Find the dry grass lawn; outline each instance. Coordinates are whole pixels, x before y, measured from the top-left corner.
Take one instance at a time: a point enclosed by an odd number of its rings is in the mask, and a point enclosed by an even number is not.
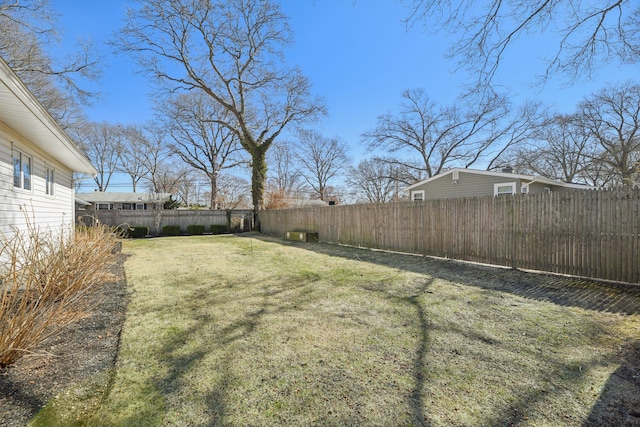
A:
[[[78,425],[265,426],[351,425],[374,426],[574,426],[597,425],[605,419],[631,423],[639,420],[630,408],[639,404],[640,381],[614,374],[631,363],[629,354],[640,354],[640,289],[632,287],[617,289],[589,282],[480,267],[402,255],[317,244],[286,243],[270,237],[229,235],[125,240],[123,252],[131,254],[124,267],[132,294],[111,390],[94,414],[72,414]],[[615,410],[608,407],[613,400],[619,405]]]

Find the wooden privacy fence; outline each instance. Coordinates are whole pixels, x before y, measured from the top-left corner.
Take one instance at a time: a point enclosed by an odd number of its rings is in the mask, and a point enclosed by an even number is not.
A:
[[[285,231],[300,231],[317,232],[320,241],[363,247],[450,258],[497,265],[633,283],[640,283],[640,190],[573,191],[509,196],[448,199],[382,204],[367,204],[260,211],[261,230],[266,233],[283,236]]]
[[[226,211],[222,210],[161,210],[97,210],[78,215],[83,223],[90,224],[96,219],[104,224],[117,227],[127,224],[132,227],[139,226],[145,226],[149,228],[151,234],[160,234],[163,226],[168,225],[178,225],[183,233],[189,225],[203,225],[207,227],[214,225],[227,225]],[[244,231],[248,231],[250,227],[252,211],[248,210],[233,210],[232,215],[232,224],[237,223],[238,227]]]

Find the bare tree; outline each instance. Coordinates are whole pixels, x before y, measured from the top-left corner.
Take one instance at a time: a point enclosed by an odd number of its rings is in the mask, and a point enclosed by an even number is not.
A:
[[[243,178],[228,174],[224,174],[220,176],[220,184],[217,205],[221,208],[231,212],[237,208],[240,204],[249,202],[251,187],[249,182]]]
[[[486,170],[502,168],[506,165],[510,165],[512,163],[503,161],[504,154],[513,150],[518,150],[521,145],[526,143],[531,140],[538,138],[539,129],[545,125],[546,121],[545,108],[539,103],[530,101],[525,103],[520,106],[511,114],[507,114],[500,120],[500,124],[494,128],[494,132],[492,138],[492,143],[486,146],[486,151],[479,154],[488,160]]]
[[[521,170],[568,182],[583,182],[598,186],[621,184],[627,186],[638,185],[640,169],[640,86],[632,82],[626,82],[622,84],[607,87],[585,98],[580,104],[576,112],[570,115],[556,115],[539,127],[526,143],[507,151],[501,159]]]
[[[564,73],[572,79],[585,74],[590,75],[594,69],[615,60],[621,63],[636,63],[640,57],[640,4],[629,0],[604,0],[596,2],[585,0],[535,0],[529,1],[511,0],[404,0],[408,10],[406,21],[409,25],[422,21],[431,28],[436,26],[449,34],[456,34],[460,37],[450,46],[450,56],[458,59],[460,64],[469,68],[477,77],[477,87],[486,87],[490,85],[507,51],[518,38],[544,33],[548,36],[557,33],[557,43],[554,56],[546,59],[548,63],[544,79],[554,72]]]
[[[278,209],[290,207],[294,199],[301,198],[304,192],[301,174],[295,166],[295,161],[292,151],[293,151],[294,143],[290,141],[281,141],[274,144],[267,157],[269,168],[267,183],[265,191],[265,209]]]
[[[273,192],[280,193],[285,197],[290,197],[299,192],[301,178],[301,174],[295,167],[295,160],[292,151],[293,143],[289,142],[283,143],[275,143],[268,157],[270,173],[268,179],[268,185]]]
[[[526,172],[570,183],[589,183],[588,172],[590,165],[589,159],[592,145],[589,140],[589,136],[581,125],[578,115],[558,115],[551,118],[539,127],[537,131],[527,143],[519,145],[503,159],[503,163],[514,167],[520,172]]]
[[[171,161],[171,153],[166,140],[166,135],[163,129],[157,124],[151,123],[139,130],[136,151],[137,158],[142,164],[144,168],[144,179],[148,183],[147,187],[154,193],[165,192],[163,189],[167,187],[167,182],[173,182],[173,179],[165,179],[165,175],[173,175],[167,172],[170,169],[168,165]],[[177,176],[182,176],[185,174],[181,171]]]
[[[611,173],[611,169],[604,163],[591,160],[589,163],[588,167],[585,171],[586,183],[597,187],[606,187],[620,185],[620,179]]]
[[[373,203],[386,203],[392,201],[399,193],[398,168],[391,164],[380,159],[370,159],[359,162],[357,166],[349,169],[347,181],[350,187],[356,191],[356,196],[357,200],[365,199],[367,201]]]
[[[252,194],[255,216],[262,207],[267,173],[266,152],[285,128],[315,118],[325,111],[322,101],[310,96],[310,83],[297,68],[287,68],[283,60],[284,48],[293,41],[286,17],[275,2],[265,0],[138,0],[128,12],[126,24],[115,40],[115,45],[132,55],[149,75],[163,83],[171,90],[201,90],[228,112],[228,116],[215,119],[219,125],[226,127],[236,135],[242,146],[251,156],[252,174]]]
[[[219,199],[217,203],[219,207],[225,210],[228,231],[232,229],[232,214],[241,204],[245,203],[249,200],[249,196],[251,189],[249,182],[242,178],[232,175],[224,174],[220,176],[220,190],[218,194]]]
[[[100,123],[85,123],[77,134],[78,138],[82,145],[85,152],[98,171],[94,179],[99,191],[106,191],[113,175],[118,169],[120,164],[119,151],[120,138],[122,134],[119,127],[105,122]]]
[[[159,164],[152,175],[154,179],[147,181],[147,186],[150,192],[158,194],[163,193],[173,194],[178,192],[182,188],[184,188],[184,182],[186,178],[188,180],[189,172],[193,169],[182,163],[168,162],[164,162]]]
[[[195,178],[196,171],[192,170],[183,176],[181,180],[179,181],[173,194],[176,198],[179,203],[187,207],[191,204],[192,193],[195,182],[196,176]]]
[[[350,160],[347,154],[347,148],[345,143],[337,137],[329,138],[323,136],[316,131],[306,130],[299,131],[299,140],[294,155],[297,165],[297,169],[300,174],[313,190],[316,196],[321,200],[326,201],[328,196],[327,191],[328,182],[339,175],[348,165]]]
[[[394,171],[394,179],[397,179],[399,185],[410,185],[426,178],[426,173],[420,163],[412,159],[405,160],[398,157],[384,156],[383,157],[377,156],[371,159],[376,162],[382,163],[387,165],[388,170]]]
[[[144,151],[147,146],[145,138],[143,134],[143,130],[137,127],[129,125],[120,127],[121,136],[117,147],[119,155],[119,162],[118,171],[125,173],[130,176],[133,192],[135,193],[137,189],[137,185],[143,178],[149,174],[144,157],[143,158]]]
[[[471,106],[463,104],[451,107],[438,107],[422,89],[406,90],[402,95],[403,100],[399,114],[395,115],[388,113],[379,117],[376,128],[362,134],[363,141],[372,149],[381,148],[390,153],[407,153],[414,157],[418,154],[420,161],[416,175],[420,175],[422,171],[429,177],[439,174],[444,168],[454,165],[464,167],[469,167],[488,156],[498,148],[498,144],[512,143],[515,136],[521,137],[520,133],[525,132],[514,125],[515,122],[502,123],[508,112],[506,103],[498,97],[492,97]],[[406,162],[401,166],[408,168],[412,166],[412,162]],[[512,140],[504,142],[505,135],[511,135]]]
[[[579,113],[581,120],[581,125],[588,134],[596,152],[591,156],[591,162],[603,166],[616,181],[626,186],[635,186],[639,185],[638,175],[640,171],[640,85],[630,82],[626,82],[620,85],[607,87],[585,99],[579,106]]]
[[[55,20],[55,13],[47,0],[28,0],[24,1],[0,0],[0,55],[16,73],[60,125],[66,128],[71,124],[79,121],[82,115],[80,105],[94,98],[96,94],[82,88],[79,82],[85,80],[96,80],[100,74],[99,64],[100,58],[91,44],[86,41],[78,42],[79,51],[66,55],[64,59],[60,60],[51,56],[51,48],[57,44],[60,35]]]
[[[218,206],[218,177],[223,170],[236,167],[246,162],[240,155],[241,147],[236,134],[227,127],[220,124],[220,121],[229,121],[228,111],[215,102],[206,94],[197,92],[192,92],[171,97],[160,109],[164,117],[165,125],[173,141],[170,146],[172,152],[176,154],[186,163],[192,167],[203,172],[207,177],[211,185],[210,200],[210,208],[215,210]]]

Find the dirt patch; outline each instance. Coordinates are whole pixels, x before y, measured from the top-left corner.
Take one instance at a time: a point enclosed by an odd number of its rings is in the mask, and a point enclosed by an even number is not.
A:
[[[69,326],[59,335],[46,340],[38,349],[36,354],[24,357],[11,366],[0,370],[0,426],[23,426],[49,401],[57,395],[67,390],[98,376],[103,379],[103,387],[107,387],[108,374],[114,364],[118,349],[120,332],[124,319],[127,300],[126,284],[123,266],[126,255],[120,254],[111,269],[116,281],[104,284],[94,296],[95,309],[90,316]]]

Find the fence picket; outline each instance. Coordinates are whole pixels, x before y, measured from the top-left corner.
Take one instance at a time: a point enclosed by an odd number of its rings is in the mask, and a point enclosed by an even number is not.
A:
[[[308,228],[319,233],[320,240],[349,245],[371,247],[425,255],[443,256],[472,261],[588,277],[636,283],[640,281],[640,189],[560,192],[502,197],[478,197],[463,199],[446,199],[371,205],[352,205],[261,211],[262,232],[281,236],[287,229]]]

